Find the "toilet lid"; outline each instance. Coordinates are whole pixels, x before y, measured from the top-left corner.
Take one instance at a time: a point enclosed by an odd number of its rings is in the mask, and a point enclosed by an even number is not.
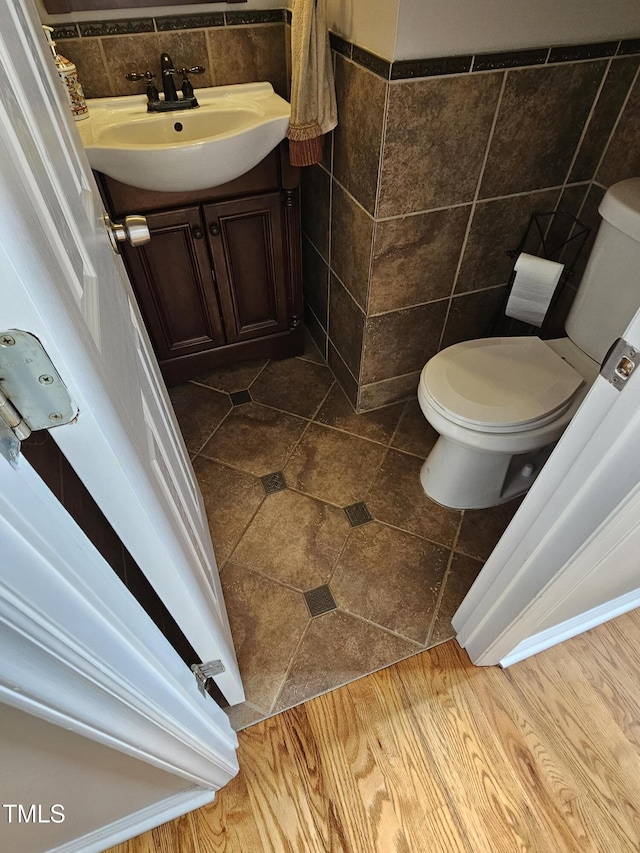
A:
[[[468,341],[450,347],[434,356],[423,369],[422,380],[429,395],[437,405],[456,420],[474,426],[515,426],[534,422],[566,410],[583,382],[583,377],[537,337],[514,337],[510,338],[492,338]]]

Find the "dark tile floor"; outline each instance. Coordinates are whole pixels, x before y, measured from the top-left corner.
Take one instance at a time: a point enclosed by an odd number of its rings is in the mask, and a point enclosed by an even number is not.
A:
[[[311,342],[303,356],[283,361],[255,361],[217,370],[170,391],[204,498],[247,699],[246,704],[229,710],[234,728],[241,728],[452,637],[451,618],[516,509],[518,502],[488,510],[459,512],[440,507],[423,495],[418,472],[436,437],[413,400],[357,416]]]

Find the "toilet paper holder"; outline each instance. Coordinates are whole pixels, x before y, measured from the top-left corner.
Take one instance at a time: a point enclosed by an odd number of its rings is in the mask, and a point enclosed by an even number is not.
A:
[[[544,338],[553,317],[553,309],[557,304],[568,282],[575,275],[575,266],[585,247],[586,242],[592,229],[574,216],[562,211],[552,211],[532,214],[520,240],[515,248],[507,250],[506,255],[515,261],[520,254],[524,252],[564,264],[564,269],[540,329],[509,319],[504,313],[515,277],[515,269],[511,270],[506,291],[498,313],[492,323],[488,334],[538,334]]]

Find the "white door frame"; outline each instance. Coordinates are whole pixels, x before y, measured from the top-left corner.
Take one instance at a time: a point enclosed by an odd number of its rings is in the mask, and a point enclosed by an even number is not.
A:
[[[0,540],[2,544],[0,582],[0,701],[99,742],[211,790],[218,790],[237,773],[236,738],[223,711],[208,697],[203,697],[197,689],[194,676],[112,569],[23,457],[17,471],[0,457]]]
[[[640,605],[640,572],[631,556],[640,538],[640,368],[636,369],[621,392],[600,375],[452,620],[459,641],[476,665],[508,665]],[[640,311],[623,334],[630,343],[640,344]]]

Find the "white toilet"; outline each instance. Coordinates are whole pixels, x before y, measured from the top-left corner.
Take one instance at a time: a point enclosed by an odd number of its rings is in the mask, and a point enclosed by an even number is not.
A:
[[[527,491],[597,376],[602,361],[612,343],[619,337],[640,305],[640,177],[614,184],[607,192],[598,210],[603,218],[584,276],[567,320],[565,338],[543,341],[536,337],[487,338],[459,343],[439,352],[422,369],[417,396],[424,415],[440,436],[421,469],[421,482],[426,495],[444,506],[460,509],[481,508],[497,505]]]

